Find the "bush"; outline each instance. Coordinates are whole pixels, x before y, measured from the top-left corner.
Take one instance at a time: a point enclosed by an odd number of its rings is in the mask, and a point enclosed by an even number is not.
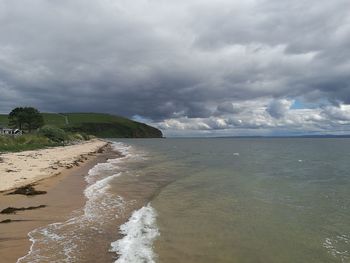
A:
[[[78,133],[73,133],[67,132],[69,142],[70,141],[84,141],[85,139],[85,138],[82,134]]]
[[[92,139],[93,136],[86,134],[88,133],[82,132],[79,134],[85,139],[83,140],[88,140]]]
[[[85,139],[78,133],[67,133],[68,135],[68,140],[71,141],[82,141]]]
[[[52,141],[54,142],[58,142],[60,143],[65,141],[69,138],[68,137],[65,131],[59,128],[51,126],[44,126],[39,130],[39,134],[40,134],[46,137]]]

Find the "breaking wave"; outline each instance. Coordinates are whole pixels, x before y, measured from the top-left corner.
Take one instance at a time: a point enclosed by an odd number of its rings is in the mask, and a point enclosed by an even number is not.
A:
[[[134,212],[127,223],[120,226],[120,231],[124,236],[123,238],[110,244],[112,245],[111,252],[117,253],[120,257],[114,262],[119,263],[155,263],[155,254],[152,248],[153,243],[159,233],[156,223],[156,212],[154,208],[153,209],[149,203],[148,205]]]

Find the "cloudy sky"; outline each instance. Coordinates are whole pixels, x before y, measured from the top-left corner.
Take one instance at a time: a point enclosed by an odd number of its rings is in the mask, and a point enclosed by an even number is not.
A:
[[[89,111],[115,113],[158,126],[168,136],[283,135],[287,134],[350,133],[350,0],[131,0],[0,0],[0,112],[7,113],[14,107],[25,105],[37,107],[42,111],[58,112]]]

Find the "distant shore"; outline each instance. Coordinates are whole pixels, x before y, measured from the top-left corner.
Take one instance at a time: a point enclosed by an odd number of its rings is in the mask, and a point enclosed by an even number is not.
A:
[[[59,147],[33,151],[29,151],[17,153],[9,153],[1,155],[0,172],[0,212],[12,207],[15,209],[14,213],[0,213],[0,247],[1,261],[8,262],[16,262],[17,259],[25,255],[30,249],[30,241],[27,235],[31,231],[36,228],[52,223],[64,221],[68,218],[73,211],[82,207],[85,202],[85,197],[83,192],[86,186],[85,176],[91,168],[99,162],[103,162],[112,157],[115,157],[116,153],[112,150],[108,142],[96,139],[75,145]],[[19,194],[11,194],[19,190],[24,190]]]

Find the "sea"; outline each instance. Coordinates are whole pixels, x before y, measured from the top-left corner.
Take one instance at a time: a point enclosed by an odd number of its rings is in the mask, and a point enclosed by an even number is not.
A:
[[[311,263],[350,263],[350,139],[340,138],[184,138],[166,139],[112,139],[114,149],[122,153],[124,157],[111,159],[92,168],[86,176],[85,206],[74,212],[67,221],[54,223],[34,230],[28,234],[32,244],[30,251],[16,262],[74,262],[159,263]]]

